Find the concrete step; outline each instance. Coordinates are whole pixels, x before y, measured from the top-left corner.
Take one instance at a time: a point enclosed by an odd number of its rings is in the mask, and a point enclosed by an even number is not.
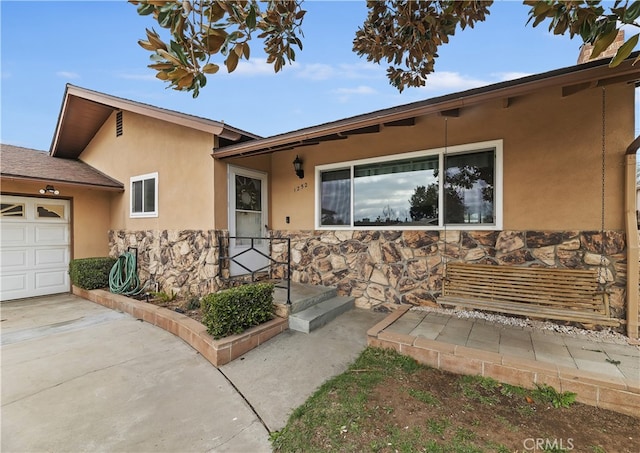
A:
[[[291,282],[291,289],[290,294],[291,304],[287,312],[291,314],[299,312],[309,308],[323,301],[333,298],[337,296],[337,287],[328,287],[316,285],[310,285],[293,282]],[[274,295],[274,303],[286,305],[287,291],[285,287],[287,282],[282,282],[275,288]]]
[[[338,316],[354,307],[354,297],[336,296],[330,299],[319,302],[299,312],[290,314],[289,319],[289,329],[305,333],[309,333],[314,330],[326,324]]]

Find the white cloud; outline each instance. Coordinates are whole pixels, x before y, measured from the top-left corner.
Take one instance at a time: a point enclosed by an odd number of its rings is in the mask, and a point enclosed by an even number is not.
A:
[[[341,77],[353,79],[363,79],[379,78],[380,76],[385,74],[386,67],[374,63],[362,62],[363,63],[351,64],[345,64],[339,65],[339,73]]]
[[[330,91],[333,93],[338,95],[338,101],[342,103],[348,102],[352,97],[357,96],[366,96],[373,95],[377,94],[377,91],[371,87],[362,85],[354,88],[340,88]]]
[[[484,86],[491,82],[461,75],[461,73],[444,71],[442,72],[436,72],[428,76],[425,86],[421,88],[422,90],[444,92],[449,93]]]
[[[302,78],[312,80],[325,80],[330,79],[336,77],[337,71],[333,66],[327,64],[317,63],[315,64],[307,64],[299,68],[296,73],[296,76]]]
[[[157,73],[149,69],[149,73],[143,74],[133,74],[121,73],[116,75],[117,78],[128,80],[144,80],[142,81],[156,80],[155,74]]]
[[[248,61],[242,59],[232,74],[228,74],[226,67],[223,62],[215,62],[220,66],[220,70],[216,75],[220,74],[231,75],[255,76],[270,75],[274,75],[275,72],[272,64],[268,64],[265,58],[252,58]],[[287,65],[280,71],[287,71],[291,65]]]
[[[379,77],[384,71],[380,65],[369,63],[345,64],[333,65],[320,63],[300,65],[297,69],[296,76],[302,78],[311,80],[348,79],[370,79]]]
[[[80,79],[81,77],[78,73],[67,71],[59,71],[55,74],[59,77],[67,79]]]

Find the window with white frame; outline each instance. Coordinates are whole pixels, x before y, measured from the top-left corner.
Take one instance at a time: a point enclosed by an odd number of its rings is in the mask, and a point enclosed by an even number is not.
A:
[[[131,194],[130,205],[130,217],[158,217],[158,172],[132,177],[130,179],[130,190]]]
[[[317,201],[316,224],[318,228],[353,228],[436,229],[449,226],[471,229],[500,229],[502,223],[501,202],[502,140],[451,147],[322,166],[317,167]]]

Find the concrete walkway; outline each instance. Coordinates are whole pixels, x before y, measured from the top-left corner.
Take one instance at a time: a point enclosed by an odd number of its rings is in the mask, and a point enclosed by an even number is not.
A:
[[[345,371],[367,346],[367,330],[378,322],[385,318],[385,314],[359,309],[351,309],[326,325],[308,334],[287,330],[257,348],[250,351],[240,358],[220,368],[254,407],[270,431],[276,431],[283,428],[294,409],[301,405],[327,380]]]
[[[303,403],[326,380],[343,372],[366,346],[366,330],[384,318],[384,314],[354,309],[310,334],[286,331],[232,362],[217,369],[179,338],[166,331],[118,311],[111,310],[71,294],[1,303],[2,436],[0,450],[4,452],[64,451],[181,452],[253,452],[271,451],[268,432],[283,428],[293,410]]]

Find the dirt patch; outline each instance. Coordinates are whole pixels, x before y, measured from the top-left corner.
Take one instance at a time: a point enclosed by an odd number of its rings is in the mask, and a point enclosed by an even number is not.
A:
[[[474,376],[464,376],[420,365],[412,359],[389,350],[367,348],[346,372],[328,381],[301,406],[294,411],[286,427],[272,436],[273,448],[279,452],[300,451],[383,452],[387,453],[412,452],[496,452],[501,453],[534,452],[637,453],[640,449],[640,419],[574,402],[576,394],[560,393],[549,387],[529,389],[503,384],[491,379]]]
[[[640,451],[639,419],[586,405],[575,403],[568,407],[555,407],[550,403],[541,403],[524,394],[514,394],[510,387],[495,383],[495,387],[479,385],[477,381],[435,369],[427,369],[399,378],[389,377],[373,388],[368,405],[368,409],[374,409],[378,415],[370,420],[368,431],[372,434],[370,442],[374,441],[382,431],[393,429],[410,432],[421,438],[442,441],[445,445],[465,440],[476,446],[498,451],[529,451],[636,452]],[[394,451],[393,445],[379,451]]]
[[[200,306],[200,302],[195,299],[184,298],[177,296],[175,299],[169,300],[165,300],[149,298],[142,298],[140,300],[183,314],[201,323],[202,323],[202,311]]]

